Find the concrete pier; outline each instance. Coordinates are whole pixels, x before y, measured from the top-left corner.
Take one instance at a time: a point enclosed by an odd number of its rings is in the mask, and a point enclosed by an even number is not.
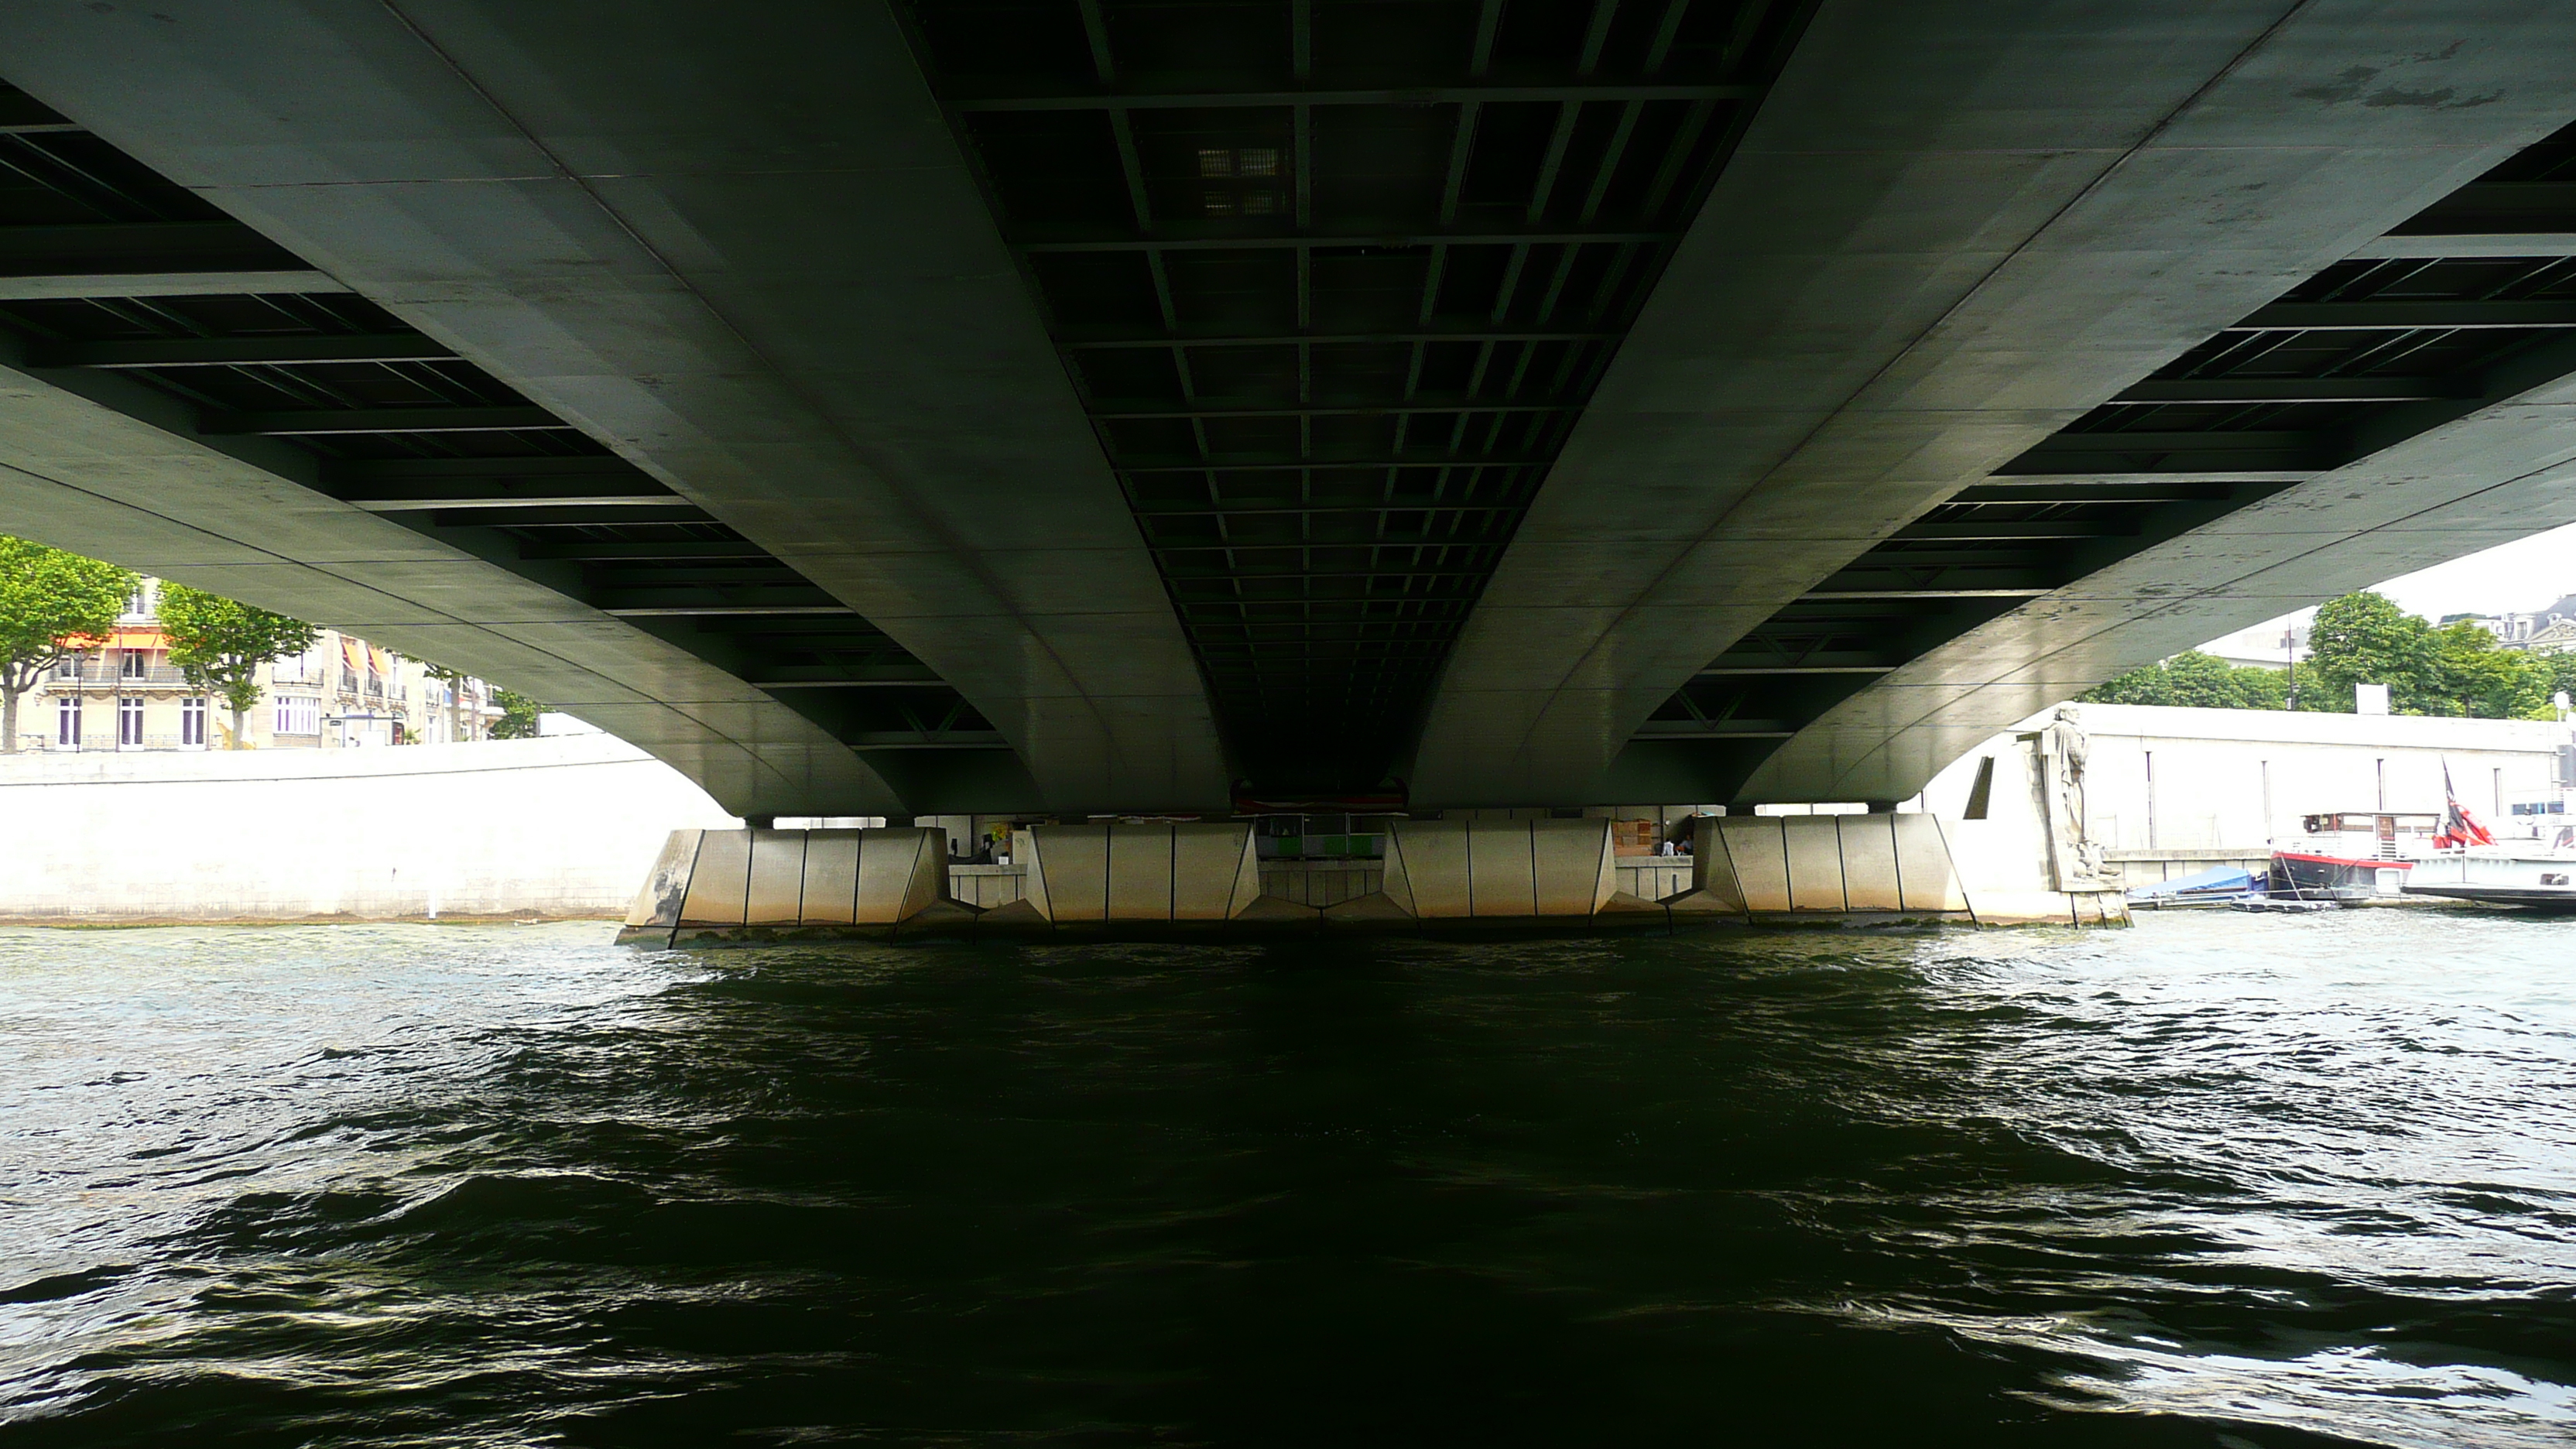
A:
[[[1945,824],[1926,814],[1853,815],[1700,817],[1694,856],[1658,858],[1663,871],[1622,870],[1608,819],[1391,820],[1384,857],[1365,870],[1342,862],[1324,868],[1375,887],[1317,906],[1292,897],[1294,868],[1258,861],[1251,822],[1108,822],[1033,826],[1015,832],[1012,867],[962,867],[975,890],[1004,870],[1015,876],[1016,896],[984,907],[959,900],[942,829],[675,831],[630,912],[622,939],[656,944],[832,935],[885,939],[941,934],[1121,936],[1361,932],[1465,933],[1521,929],[1597,931],[1781,924],[2115,924],[2126,919],[2117,892],[2039,888],[2029,823],[2000,818],[1967,823],[1984,872],[1962,874]],[[1623,882],[1670,878],[1686,865],[1689,887],[1657,900],[1622,888]]]

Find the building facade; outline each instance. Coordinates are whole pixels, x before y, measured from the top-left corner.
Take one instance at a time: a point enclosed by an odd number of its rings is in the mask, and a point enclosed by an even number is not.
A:
[[[327,628],[310,650],[262,665],[260,700],[243,718],[244,748],[328,749],[485,739],[502,713],[491,688],[479,679],[434,679],[421,663]],[[223,702],[189,686],[181,670],[169,662],[169,642],[157,619],[158,580],[145,579],[107,640],[65,658],[20,702],[18,747],[22,750],[77,751],[226,749],[233,746],[231,714]]]

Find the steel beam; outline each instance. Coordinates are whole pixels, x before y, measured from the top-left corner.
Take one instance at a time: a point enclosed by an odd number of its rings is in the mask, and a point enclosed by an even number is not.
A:
[[[2257,309],[2224,331],[2287,330],[2313,331],[2532,328],[2576,328],[2576,301],[2456,300],[2358,300],[2314,302],[2277,302]]]
[[[1032,227],[1014,243],[1032,255],[1160,251],[1300,250],[1325,247],[1526,246],[1613,243],[1628,244],[1670,242],[1678,235],[1667,231],[1604,230],[1594,231],[1533,227],[1523,230],[1485,228],[1467,232],[1391,230],[1353,225],[1324,226],[1297,233],[1255,223],[1191,219],[1165,222],[1151,237],[1115,234],[1094,228]]]
[[[2329,402],[2399,403],[2476,395],[2457,380],[2426,377],[2337,377],[2318,379],[2280,378],[2219,378],[2146,381],[2130,386],[2110,401],[2119,404],[2251,404]]]
[[[1439,344],[1444,343],[1533,343],[1614,341],[1619,334],[1594,330],[1517,330],[1461,324],[1446,328],[1399,332],[1329,333],[1277,332],[1194,334],[1184,332],[1151,336],[1085,336],[1080,329],[1068,329],[1071,338],[1058,344],[1073,351],[1145,349],[1160,350],[1172,347],[1205,348]]]
[[[248,336],[47,343],[30,347],[31,364],[47,367],[145,368],[455,361],[455,352],[416,333],[388,334],[322,334],[292,337]]]
[[[346,291],[342,285],[242,224],[228,220],[201,222],[135,222],[0,226],[0,300],[107,298],[167,295],[318,293]]]
[[[444,406],[223,412],[207,412],[198,429],[209,436],[238,435],[301,436],[382,433],[573,431],[573,426],[543,408],[523,406]]]
[[[1163,110],[1225,110],[1352,106],[1405,106],[1479,104],[1753,100],[1762,95],[1762,87],[1749,85],[1639,85],[1633,84],[1482,86],[1439,85],[1417,88],[1381,89],[1246,90],[1206,82],[1175,87],[1026,95],[950,95],[949,104],[965,113]]]
[[[2370,241],[2348,254],[2353,259],[2535,258],[2576,256],[2576,230],[2513,233],[2487,232],[2392,234]]]

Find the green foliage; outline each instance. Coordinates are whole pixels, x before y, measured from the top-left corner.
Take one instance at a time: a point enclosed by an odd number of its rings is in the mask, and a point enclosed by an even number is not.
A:
[[[2490,632],[2472,623],[2460,622],[2435,630],[2434,687],[2426,701],[2425,713],[2491,719],[2529,717],[2548,706],[2551,673],[2543,659],[2498,647]]]
[[[2432,626],[2419,617],[2407,614],[2382,595],[2362,591],[2321,604],[2310,634],[2310,659],[2300,666],[2299,708],[2323,712],[2354,712],[2356,684],[2372,683],[2389,685],[2393,714],[2447,713],[2440,669],[2442,646]]]
[[[2249,666],[2235,666],[2195,650],[2109,680],[2079,697],[2083,702],[2222,708],[2283,709],[2289,680],[2284,672]]]
[[[496,689],[494,699],[502,707],[503,716],[491,726],[490,737],[494,739],[517,739],[536,738],[538,731],[538,716],[543,707],[539,702],[527,696],[505,689]]]
[[[2553,719],[2552,695],[2563,690],[2576,698],[2576,655],[2538,655],[2500,647],[2489,632],[2459,615],[2438,628],[2374,592],[2347,595],[2320,606],[2311,634],[2311,656],[2296,669],[2297,709],[2322,712],[2353,712],[2356,684],[2387,684],[2393,713],[2453,717]],[[2274,709],[2288,708],[2284,695],[2292,676],[2260,668],[2236,667],[2194,650],[2118,677],[2078,697],[2085,702]]]
[[[2549,655],[2523,655],[2531,672],[2532,688],[2538,699],[2519,717],[2545,719],[2555,719],[2553,695],[2563,692],[2576,700],[2576,653]]]
[[[16,720],[20,696],[66,654],[109,635],[139,579],[133,573],[109,564],[18,538],[0,535],[0,751],[17,748]]]
[[[233,718],[234,748],[241,747],[241,717],[259,701],[258,669],[271,660],[310,649],[320,634],[314,625],[181,585],[164,582],[161,588],[157,615],[171,645],[171,659],[191,685],[223,699]]]

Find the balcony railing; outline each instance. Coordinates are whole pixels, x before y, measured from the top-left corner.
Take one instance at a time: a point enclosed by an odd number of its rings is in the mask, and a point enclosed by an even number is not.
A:
[[[108,667],[94,667],[83,671],[78,678],[57,674],[49,676],[41,683],[58,692],[76,687],[83,692],[114,692],[119,689],[187,687],[187,681],[179,667],[168,665],[151,665],[138,674],[130,674]]]
[[[178,734],[161,732],[147,733],[140,743],[118,744],[111,729],[104,737],[94,733],[86,733],[78,745],[60,743],[53,731],[35,732],[21,730],[19,737],[21,751],[29,753],[101,753],[147,751],[197,751],[222,747],[218,744],[186,744]]]

